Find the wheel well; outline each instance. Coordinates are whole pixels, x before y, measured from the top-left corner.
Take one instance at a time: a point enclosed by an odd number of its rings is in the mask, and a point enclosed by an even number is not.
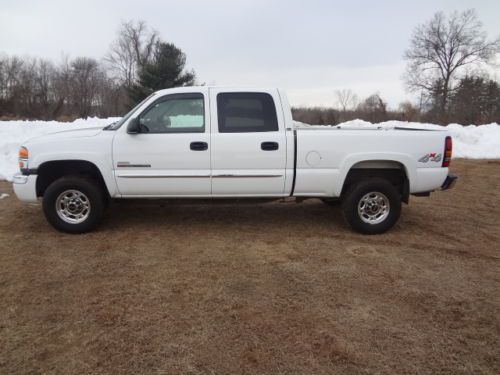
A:
[[[43,163],[38,168],[36,186],[37,197],[41,197],[49,185],[56,180],[64,176],[72,175],[75,176],[82,176],[93,179],[95,181],[100,185],[105,193],[109,195],[108,191],[101,173],[97,166],[90,162],[82,160],[62,160],[60,161],[52,161]]]
[[[404,165],[398,162],[387,160],[379,160],[375,161],[367,161],[356,163],[349,171],[346,177],[342,190],[342,195],[354,184],[362,180],[375,177],[385,179],[397,188],[401,195],[403,202],[408,203],[409,199],[409,182]]]

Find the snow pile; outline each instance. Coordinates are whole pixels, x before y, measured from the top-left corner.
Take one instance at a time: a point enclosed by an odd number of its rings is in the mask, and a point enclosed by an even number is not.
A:
[[[18,172],[18,151],[21,144],[31,138],[49,133],[66,130],[107,125],[117,120],[117,118],[100,119],[95,117],[87,119],[79,119],[71,123],[64,123],[53,121],[0,121],[0,179],[11,180],[14,173]],[[486,158],[500,158],[500,125],[496,124],[477,126],[464,126],[456,124],[451,124],[446,127],[454,138],[453,153],[454,158],[471,158],[475,159]],[[383,128],[406,127],[426,129],[444,129],[440,126],[431,124],[412,123],[396,121],[390,121],[378,124],[374,124],[360,120],[354,120],[335,126],[342,128]],[[296,127],[314,127],[316,126],[295,122]]]
[[[447,130],[449,130],[453,138],[453,157],[458,158],[487,159],[500,159],[500,125],[494,123],[492,124],[477,126],[472,125],[468,126],[464,126],[457,124],[451,124],[447,126]]]
[[[89,118],[87,119],[78,119],[70,123],[66,123],[54,121],[0,121],[0,180],[4,179],[11,180],[13,175],[18,171],[18,153],[20,145],[27,140],[41,135],[60,131],[90,127],[101,126],[103,127],[117,120],[117,118],[100,119],[98,118]]]

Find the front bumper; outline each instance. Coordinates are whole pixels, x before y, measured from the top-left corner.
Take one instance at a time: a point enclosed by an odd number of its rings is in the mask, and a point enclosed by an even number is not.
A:
[[[454,187],[458,178],[457,176],[452,175],[448,175],[445,180],[441,187],[441,190],[446,190],[450,189]]]
[[[33,202],[31,203],[37,202],[36,183],[37,175],[28,175],[28,176],[20,174],[16,174],[13,178],[13,188],[15,193],[19,200],[26,202]]]

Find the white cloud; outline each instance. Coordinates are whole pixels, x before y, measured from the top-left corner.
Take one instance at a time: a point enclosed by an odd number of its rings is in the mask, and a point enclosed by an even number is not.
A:
[[[334,91],[338,89],[352,89],[361,99],[375,93],[379,93],[392,107],[396,107],[399,103],[409,97],[404,91],[400,78],[404,71],[404,63],[397,64],[380,66],[358,67],[316,66],[312,64],[306,67],[286,67],[269,70],[264,65],[256,68],[233,66],[225,66],[204,70],[199,70],[200,77],[209,76],[215,78],[205,83],[212,85],[235,86],[255,86],[278,87],[286,89],[289,97],[290,103],[295,106],[330,106],[334,104]]]

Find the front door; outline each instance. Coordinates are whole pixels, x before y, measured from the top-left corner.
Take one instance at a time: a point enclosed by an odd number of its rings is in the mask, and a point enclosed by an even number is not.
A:
[[[114,171],[118,189],[122,196],[209,196],[211,188],[210,177],[210,127],[207,92],[203,93],[172,94],[161,97],[152,102],[142,113],[132,116],[139,119],[141,131],[137,134],[128,134],[125,129],[119,129],[113,141],[113,155]]]
[[[286,140],[283,117],[278,91],[262,92],[244,92],[232,90],[210,89],[210,94],[212,133],[211,143],[212,169],[212,196],[284,196],[286,159]]]

